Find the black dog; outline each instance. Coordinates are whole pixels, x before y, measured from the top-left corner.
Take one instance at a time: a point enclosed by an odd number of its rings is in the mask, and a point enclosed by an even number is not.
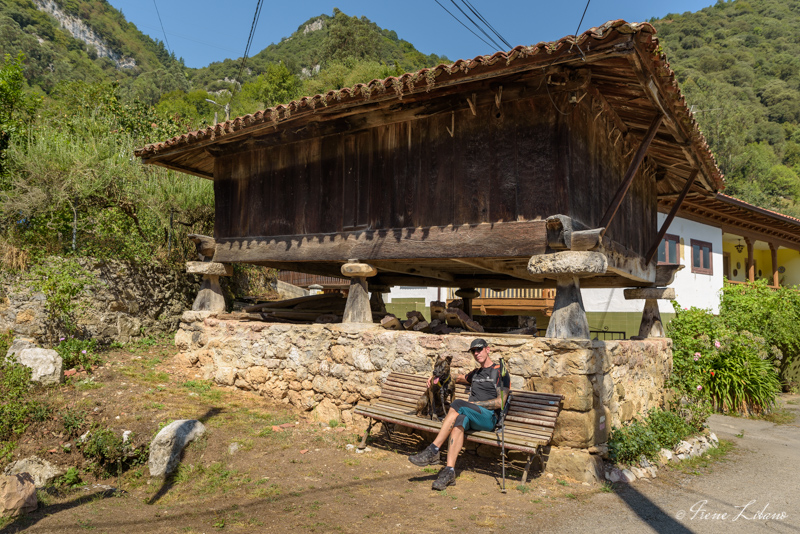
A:
[[[447,356],[438,358],[434,365],[433,374],[430,385],[417,402],[416,411],[416,416],[426,416],[433,420],[435,414],[441,419],[446,413],[455,396],[455,383],[450,374],[450,364],[452,360],[452,356]]]

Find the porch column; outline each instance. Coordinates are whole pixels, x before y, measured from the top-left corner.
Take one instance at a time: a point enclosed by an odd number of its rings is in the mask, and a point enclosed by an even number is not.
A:
[[[468,315],[470,319],[473,319],[473,315],[472,304],[473,299],[480,297],[480,291],[473,288],[461,288],[455,292],[455,295],[461,298],[463,302],[464,306],[464,312]]]
[[[778,248],[775,244],[770,242],[769,245],[771,254],[772,272],[772,282],[774,286],[778,287],[780,283],[779,277],[777,255],[777,248]]]
[[[747,248],[747,277],[750,282],[755,282],[754,256],[754,244],[749,237],[744,238]]]

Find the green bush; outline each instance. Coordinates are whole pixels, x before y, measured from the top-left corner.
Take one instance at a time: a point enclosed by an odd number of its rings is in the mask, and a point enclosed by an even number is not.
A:
[[[753,283],[743,284],[724,284],[720,304],[720,318],[728,329],[735,332],[747,331],[758,337],[763,338],[766,344],[779,349],[771,354],[770,362],[776,366],[782,376],[800,352],[800,332],[797,327],[800,322],[800,292],[792,287],[769,288],[765,280],[759,280]]]
[[[45,403],[29,400],[31,370],[27,367],[17,363],[14,359],[7,357],[5,353],[0,353],[0,442],[12,441],[22,434],[30,423],[44,421],[50,414],[50,409]]]
[[[86,411],[70,407],[67,407],[59,413],[62,423],[67,434],[70,437],[79,435],[86,422]]]
[[[779,370],[783,357],[781,350],[759,335],[755,335],[745,329],[735,330],[731,325],[743,326],[744,317],[738,312],[731,314],[725,307],[719,316],[714,316],[708,311],[695,308],[682,309],[675,303],[676,316],[668,326],[667,333],[673,340],[673,371],[667,384],[676,390],[679,401],[687,401],[681,408],[686,412],[692,412],[693,427],[700,423],[696,419],[706,411],[704,399],[712,405],[715,410],[723,412],[762,413],[771,409],[780,390]],[[759,321],[755,318],[753,324],[760,329]]]
[[[114,476],[131,467],[142,464],[147,458],[147,447],[138,448],[132,447],[133,435],[129,437],[128,441],[123,442],[122,436],[109,428],[104,429],[93,429],[85,441],[79,445],[81,452],[90,462],[91,468],[99,476]]]
[[[630,464],[636,462],[643,456],[650,460],[655,460],[661,448],[672,449],[679,442],[696,431],[683,417],[678,414],[653,407],[642,420],[634,420],[612,431],[608,444],[610,457],[614,462]]]
[[[95,339],[83,340],[72,337],[68,338],[61,337],[55,349],[62,358],[64,369],[69,369],[81,367],[85,370],[90,370],[93,365],[98,365],[102,363],[102,359],[96,354],[97,344]]]

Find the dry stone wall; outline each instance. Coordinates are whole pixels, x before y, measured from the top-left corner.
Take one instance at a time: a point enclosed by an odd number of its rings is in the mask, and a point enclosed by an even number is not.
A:
[[[219,384],[257,391],[265,396],[303,409],[323,412],[319,419],[325,421],[339,416],[348,424],[353,421],[352,409],[359,402],[370,401],[379,396],[384,379],[392,371],[428,375],[438,354],[452,354],[452,372],[461,374],[473,368],[474,362],[467,350],[474,337],[458,335],[439,336],[405,331],[390,331],[366,324],[326,324],[302,325],[274,324],[220,319],[209,312],[185,312],[175,339],[186,364],[199,367],[206,378]],[[511,374],[512,388],[561,393],[566,397],[552,440],[555,447],[587,449],[606,442],[611,428],[631,419],[637,414],[664,403],[664,385],[672,366],[671,339],[655,339],[636,341],[574,341],[521,336],[507,337],[484,335],[492,347],[494,357],[503,356]]]
[[[156,265],[138,265],[126,262],[80,259],[80,263],[91,282],[75,301],[77,325],[84,335],[95,338],[101,343],[116,341],[125,342],[143,336],[173,332],[177,329],[181,315],[191,304],[197,290],[197,277]],[[48,345],[63,334],[48,314],[46,296],[35,289],[37,285],[31,272],[13,274],[0,272],[0,331],[11,330],[18,336],[32,338],[40,344]],[[59,259],[51,258],[48,269],[57,269]]]

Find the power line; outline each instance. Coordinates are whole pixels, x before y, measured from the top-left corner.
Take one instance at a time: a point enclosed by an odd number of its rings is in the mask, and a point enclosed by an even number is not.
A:
[[[228,104],[229,107],[236,95],[236,88],[237,90],[236,80],[238,80],[239,85],[243,85],[242,76],[249,54],[255,32],[263,5],[263,0],[258,0],[257,3],[250,31],[237,78],[234,81],[234,85],[231,98]]]
[[[456,4],[455,0],[451,0],[451,2],[473,25],[491,41],[496,48],[498,50],[502,48],[482,27],[478,24],[457,4]]]
[[[507,46],[509,50],[514,47],[502,36],[474,6],[467,0],[461,0],[487,27]]]
[[[463,22],[446,8],[446,7],[439,2],[439,0],[433,0],[453,18],[479,39],[487,45],[487,46],[492,47],[492,45],[484,39],[477,34]]]
[[[587,11],[591,0],[587,0],[587,4],[586,5],[579,23],[574,35],[575,35],[576,40],[577,42],[577,36]]]
[[[156,2],[156,0],[153,0],[154,6],[156,10],[157,15],[164,37],[165,42],[167,46],[167,50],[172,54],[168,41],[166,32],[165,32],[164,28]]]

